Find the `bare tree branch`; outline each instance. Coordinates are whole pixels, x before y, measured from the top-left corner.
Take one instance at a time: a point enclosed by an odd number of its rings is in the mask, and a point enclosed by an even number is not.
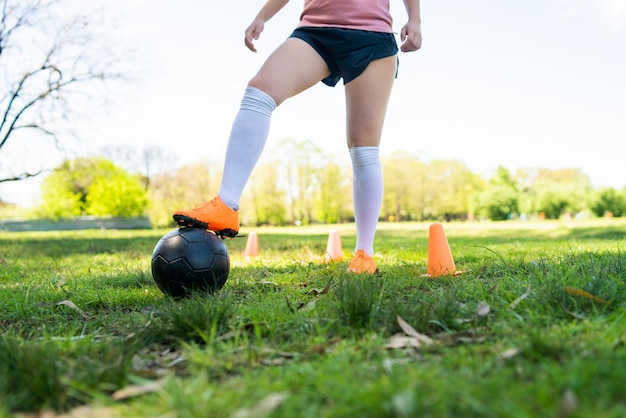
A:
[[[97,46],[104,38],[96,35],[96,29],[85,16],[76,15],[65,20],[63,24],[58,23],[66,12],[61,1],[55,0],[0,0],[0,72],[6,80],[0,81],[0,155],[6,155],[14,145],[6,146],[16,141],[33,141],[33,135],[53,140],[53,144],[58,150],[71,127],[73,118],[83,110],[81,105],[90,103],[96,83],[122,79],[124,74],[115,70],[119,61],[113,50],[106,49],[107,53],[99,55],[105,49]],[[18,170],[24,173],[16,175],[8,172],[9,168],[0,166],[0,181],[17,181],[38,175],[47,170]]]
[[[50,170],[41,170],[39,171],[30,173],[30,172],[21,173],[21,174],[11,177],[4,178],[0,178],[0,183],[11,182],[19,181],[38,176],[43,173]]]
[[[22,12],[12,13],[13,7],[10,0],[2,0],[2,14],[0,17],[0,56],[2,53],[10,43],[11,38],[13,33],[21,28],[29,25],[29,21],[31,16],[36,13],[39,8],[46,7],[44,3],[39,1],[24,8]],[[10,20],[14,18],[14,22]]]

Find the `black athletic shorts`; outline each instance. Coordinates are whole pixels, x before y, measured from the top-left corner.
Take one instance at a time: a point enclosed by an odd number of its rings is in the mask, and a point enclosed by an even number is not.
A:
[[[371,61],[390,56],[396,55],[398,51],[396,40],[392,33],[388,33],[329,27],[299,27],[289,36],[301,39],[313,47],[325,61],[331,72],[329,76],[320,81],[333,88],[342,77],[345,84],[353,80],[363,72]]]

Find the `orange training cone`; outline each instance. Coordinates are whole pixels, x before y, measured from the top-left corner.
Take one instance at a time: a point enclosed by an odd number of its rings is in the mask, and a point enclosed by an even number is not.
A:
[[[338,231],[332,229],[329,234],[325,258],[326,263],[333,262],[342,260],[343,256],[343,252],[340,237]]]
[[[428,260],[427,275],[430,277],[438,277],[444,275],[457,275],[461,273],[457,271],[452,257],[451,252],[443,227],[441,223],[435,223],[430,226],[429,231]]]
[[[255,257],[259,255],[259,250],[258,237],[255,231],[249,233],[246,245],[244,254],[246,258]]]

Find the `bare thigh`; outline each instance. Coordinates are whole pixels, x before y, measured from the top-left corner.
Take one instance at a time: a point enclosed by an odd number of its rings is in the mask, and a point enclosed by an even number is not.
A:
[[[397,56],[392,56],[372,61],[363,73],[345,85],[347,128],[347,142],[349,148],[360,146],[379,146],[388,103],[395,77],[397,66]]]
[[[314,85],[330,74],[330,70],[323,59],[309,44],[298,38],[289,38],[278,47],[268,58],[255,76],[250,80],[249,85],[258,88],[272,97],[278,105],[288,98],[292,97]]]

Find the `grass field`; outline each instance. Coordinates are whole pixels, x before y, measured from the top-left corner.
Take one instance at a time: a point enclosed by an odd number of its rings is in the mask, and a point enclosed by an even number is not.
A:
[[[626,417],[626,219],[563,222],[443,224],[460,277],[426,278],[429,224],[381,224],[376,240],[378,275],[363,277],[347,274],[345,262],[322,264],[329,231],[338,228],[347,260],[354,245],[354,225],[256,229],[262,254],[248,261],[243,255],[245,238],[225,241],[231,255],[231,273],[220,293],[173,302],[157,289],[150,272],[150,256],[155,244],[167,230],[0,233],[0,416],[67,416],[262,417]]]

